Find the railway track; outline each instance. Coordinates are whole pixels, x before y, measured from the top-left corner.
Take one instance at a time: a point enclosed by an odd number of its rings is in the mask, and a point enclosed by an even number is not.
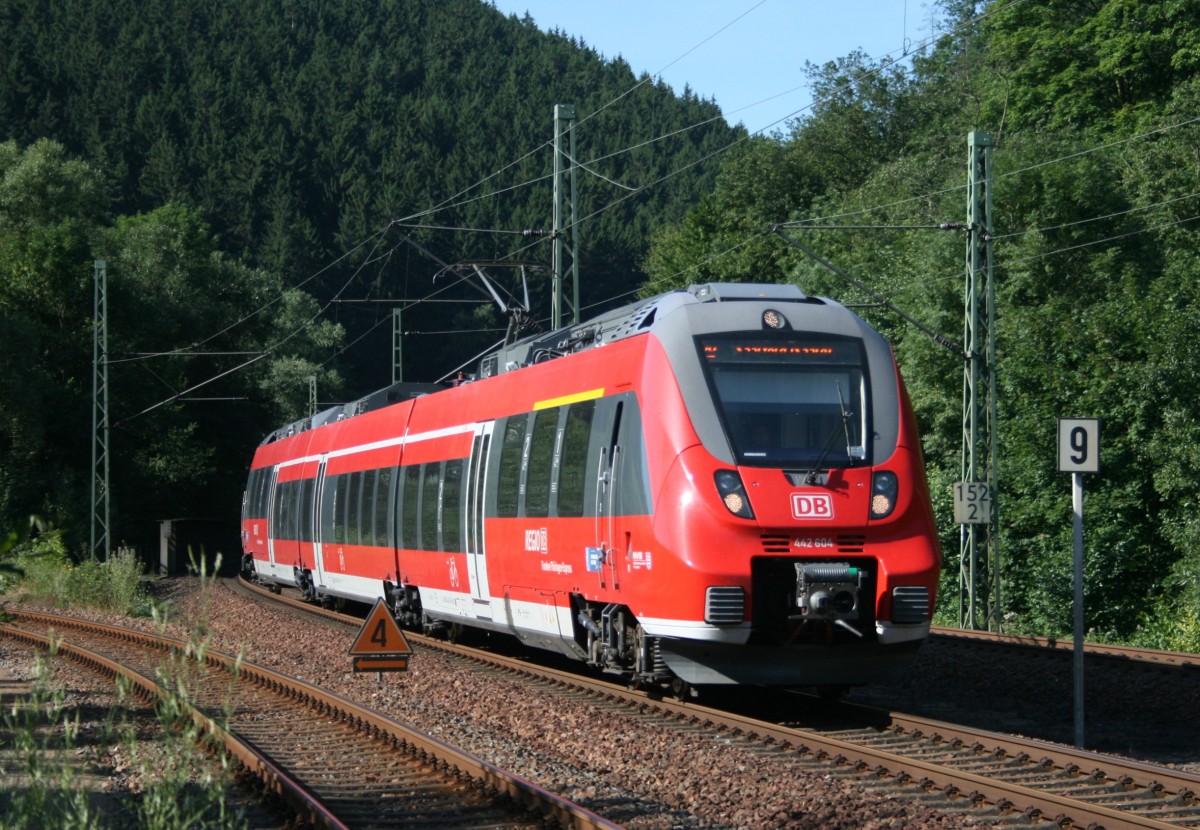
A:
[[[1200,776],[1096,753],[864,707],[842,706],[827,709],[817,721],[796,722],[794,697],[765,694],[754,703],[753,712],[710,708],[689,701],[657,700],[617,685],[412,635],[423,648],[438,648],[477,670],[500,673],[523,682],[550,685],[571,696],[586,695],[598,706],[642,718],[672,721],[679,730],[721,736],[758,759],[760,775],[785,776],[816,763],[836,775],[851,776],[885,798],[935,799],[949,812],[963,812],[980,820],[1017,827],[1055,825],[1078,828],[1159,828],[1200,827]],[[362,620],[293,601],[294,606],[353,628]],[[764,717],[764,708],[774,708],[776,715]]]
[[[954,643],[964,643],[973,646],[1006,649],[1018,648],[1032,653],[1065,659],[1073,657],[1073,642],[1067,640],[975,630],[949,628],[936,626],[931,629],[931,637]],[[1114,645],[1089,643],[1084,646],[1085,656],[1090,660],[1099,660],[1131,667],[1200,672],[1200,655]]]
[[[295,807],[299,816],[315,826],[331,828],[407,827],[470,828],[618,828],[615,824],[533,784],[433,738],[302,681],[212,651],[195,654],[185,642],[39,612],[12,611],[0,630],[2,635],[34,647],[49,648],[53,638],[57,651],[111,676],[127,677],[144,696],[161,696],[171,688],[185,690],[195,718],[246,767]],[[161,672],[167,656],[195,658],[175,661],[171,674]]]

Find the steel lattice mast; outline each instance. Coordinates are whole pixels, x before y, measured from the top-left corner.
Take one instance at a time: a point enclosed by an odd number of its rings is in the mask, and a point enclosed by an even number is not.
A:
[[[571,296],[569,301],[572,325],[580,322],[578,249],[576,205],[575,123],[576,109],[574,105],[561,104],[554,107],[553,201],[552,298],[552,330],[562,327],[563,283],[569,269],[571,277]],[[564,138],[570,146],[564,150]]]
[[[91,560],[106,559],[110,544],[110,495],[108,390],[107,331],[107,273],[105,260],[95,260],[94,265],[94,338],[93,361],[93,391],[91,503],[92,507],[90,541]]]
[[[959,597],[959,625],[963,628],[1000,630],[1000,567],[997,484],[997,397],[995,363],[995,294],[993,281],[991,171],[991,135],[986,132],[969,133],[969,173],[964,330],[964,350],[962,482],[986,482],[988,513],[986,523],[961,525]]]

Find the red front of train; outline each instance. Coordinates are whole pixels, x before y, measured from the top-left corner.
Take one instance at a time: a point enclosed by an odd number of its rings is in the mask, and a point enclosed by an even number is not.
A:
[[[386,598],[401,621],[429,626],[469,626],[502,632],[645,682],[840,686],[878,681],[905,667],[928,632],[940,560],[914,420],[889,347],[877,333],[840,305],[781,286],[708,285],[663,295],[569,329],[510,345],[483,362],[477,379],[458,387],[365,410],[354,404],[319,425],[298,424],[259,447],[248,490],[244,532],[249,560],[261,578],[302,586],[312,597]]]

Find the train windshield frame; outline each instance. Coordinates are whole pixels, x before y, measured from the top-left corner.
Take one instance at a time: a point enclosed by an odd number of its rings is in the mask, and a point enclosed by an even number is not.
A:
[[[806,470],[840,468],[871,464],[869,374],[862,340],[831,335],[766,336],[761,332],[696,336],[697,348],[712,397],[738,465]]]

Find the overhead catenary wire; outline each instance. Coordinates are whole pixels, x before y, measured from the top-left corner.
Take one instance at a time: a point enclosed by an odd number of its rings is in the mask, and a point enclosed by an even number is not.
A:
[[[374,240],[377,248],[379,239],[395,225],[401,225],[413,219],[429,216],[440,210],[458,206],[454,200],[491,180],[506,170],[510,169],[550,145],[550,142],[546,142],[492,173],[431,208],[401,219],[395,220],[343,254],[296,285],[289,290],[302,287],[338,263]],[[687,171],[746,140],[747,136],[738,139],[708,154],[704,158],[691,162],[676,170],[672,171],[649,182],[639,186],[622,197],[614,200],[589,214],[577,220],[576,223],[586,221],[620,204],[631,196],[660,184],[675,176]],[[990,8],[983,13],[967,21],[960,23],[951,30],[935,33],[920,43],[917,48],[921,49],[948,34],[975,24],[985,18],[1001,12],[1025,0],[1011,0],[995,8]],[[234,323],[199,343],[203,344],[252,318],[280,300],[282,294]],[[665,69],[713,38],[722,31],[747,14],[762,5],[761,1],[697,45],[663,67]],[[644,79],[628,90],[592,112],[585,116],[577,124],[590,119],[613,105],[645,83]],[[318,314],[298,327],[296,331],[272,345],[266,353],[270,352],[300,333],[305,330],[329,307],[328,302]],[[758,135],[782,122],[795,116],[814,105],[808,104],[756,131],[748,135]],[[526,245],[509,255],[513,256],[533,246]],[[889,64],[881,64],[870,71],[878,72]],[[909,45],[906,41],[902,54],[906,56],[909,52]],[[637,147],[644,146],[647,142],[641,142],[631,148],[626,148],[626,152]],[[361,268],[352,274],[351,279],[356,278]],[[625,295],[631,291],[613,298],[608,298],[607,302]],[[707,119],[700,124],[711,123],[714,119]],[[540,177],[532,181],[542,181],[547,177]],[[677,130],[667,135],[678,134],[682,130]],[[486,198],[497,194],[493,193],[479,198]],[[778,96],[771,96],[762,100],[770,100]],[[345,353],[343,348],[337,353]],[[394,251],[394,246],[387,255]],[[684,129],[692,129],[695,125]],[[601,304],[607,301],[602,301],[596,305]],[[607,158],[617,154],[610,154]],[[629,185],[620,185],[625,188]],[[517,185],[513,187],[519,187],[524,185]],[[162,354],[172,354],[168,352]]]

